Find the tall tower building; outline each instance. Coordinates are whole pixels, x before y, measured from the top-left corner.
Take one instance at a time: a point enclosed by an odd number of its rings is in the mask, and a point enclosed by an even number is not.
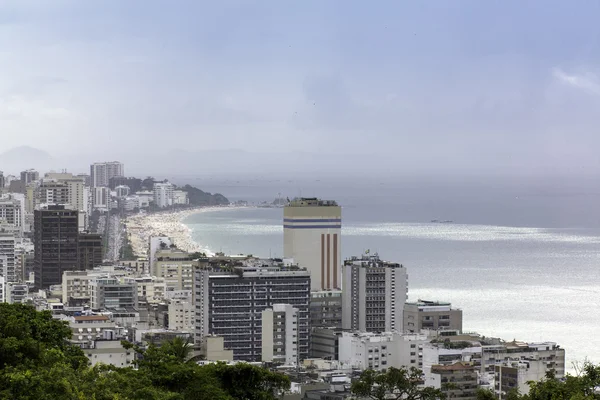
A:
[[[156,206],[163,208],[173,205],[174,188],[173,184],[169,183],[154,183],[153,187],[154,199]]]
[[[284,209],[284,258],[291,258],[302,267],[307,268],[311,275],[311,290],[328,290],[341,288],[341,207],[334,201],[322,200],[315,198],[298,198],[291,201]]]
[[[371,255],[366,254],[361,257],[353,257],[345,261],[342,268],[343,275],[342,324],[343,329],[356,330],[366,332],[389,332],[396,331],[401,332],[403,328],[403,314],[408,292],[408,275],[405,267],[397,263],[382,261],[377,254]]]
[[[35,287],[39,289],[61,284],[63,271],[74,271],[79,269],[78,248],[79,235],[78,211],[67,209],[62,205],[50,205],[46,208],[35,210],[34,215],[34,237],[35,259],[34,265],[35,279]]]
[[[28,169],[30,170],[22,171],[20,174],[20,179],[23,183],[25,185],[35,182],[39,180],[39,173],[32,169]]]
[[[124,165],[116,160],[112,162],[107,162],[95,163],[90,166],[90,178],[92,187],[109,187],[109,180],[114,177],[120,176],[124,176]]]

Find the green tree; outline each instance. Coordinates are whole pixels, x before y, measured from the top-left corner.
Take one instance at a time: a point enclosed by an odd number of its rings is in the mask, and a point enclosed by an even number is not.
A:
[[[422,386],[424,376],[422,371],[416,368],[395,368],[391,367],[384,372],[377,371],[370,369],[363,372],[358,380],[354,381],[351,386],[351,393],[358,397],[369,398],[375,400],[399,399],[408,400],[429,400],[446,399],[441,390]]]
[[[70,363],[73,368],[78,368],[87,365],[88,361],[81,349],[72,345],[68,341],[71,337],[71,331],[67,323],[53,319],[50,311],[37,312],[34,307],[28,305],[0,303],[0,369],[11,366],[35,364],[41,360],[48,349],[58,349],[66,358],[66,362]]]

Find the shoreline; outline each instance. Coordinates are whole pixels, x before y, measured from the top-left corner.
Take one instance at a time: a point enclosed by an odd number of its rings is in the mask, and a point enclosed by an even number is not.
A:
[[[192,239],[192,229],[187,226],[183,221],[193,215],[208,212],[223,210],[250,208],[245,206],[202,206],[179,210],[175,210],[161,211],[148,214],[146,213],[133,215],[126,218],[124,222],[127,237],[136,257],[141,258],[147,257],[150,236],[163,236],[173,238],[174,244],[180,249],[189,252],[203,252],[209,255],[214,254]]]

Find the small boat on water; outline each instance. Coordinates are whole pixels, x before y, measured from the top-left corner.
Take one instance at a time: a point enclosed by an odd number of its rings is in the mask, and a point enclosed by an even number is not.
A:
[[[433,223],[449,224],[455,222],[451,220],[440,220],[435,219],[430,221],[430,222]]]

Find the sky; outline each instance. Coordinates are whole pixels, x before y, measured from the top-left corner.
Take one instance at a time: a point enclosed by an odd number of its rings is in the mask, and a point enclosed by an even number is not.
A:
[[[158,1],[0,0],[0,152],[25,144],[49,152],[54,158],[81,156],[109,159],[126,154],[132,158],[177,151],[196,152],[239,150],[255,153],[307,153],[319,155],[378,162],[392,170],[468,171],[475,169],[600,171],[599,145],[600,101],[600,3],[596,1],[513,0],[501,1],[460,0],[456,1],[267,1]]]

